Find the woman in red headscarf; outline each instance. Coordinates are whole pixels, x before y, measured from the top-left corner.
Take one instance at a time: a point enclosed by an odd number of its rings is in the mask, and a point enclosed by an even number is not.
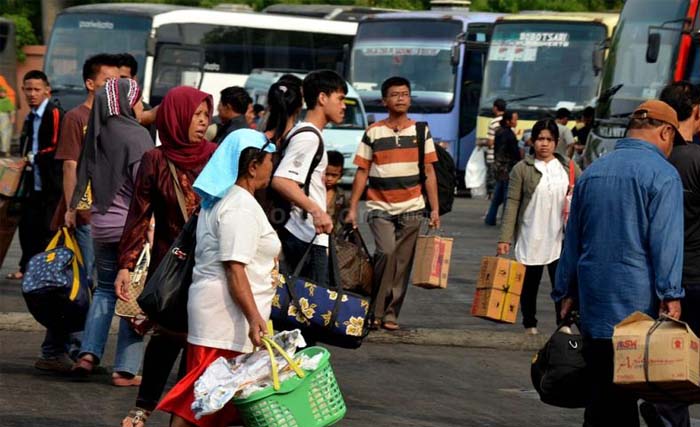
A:
[[[205,140],[204,136],[211,119],[213,104],[211,95],[190,87],[181,86],[168,91],[157,111],[156,124],[162,145],[146,153],[143,157],[136,180],[135,189],[120,246],[119,271],[115,284],[115,291],[119,299],[126,301],[137,296],[128,294],[130,275],[147,240],[153,216],[155,225],[149,274],[154,272],[175,239],[183,228],[185,221],[176,192],[175,175],[183,194],[188,216],[199,206],[200,198],[193,190],[192,185],[216,148],[215,144]],[[184,338],[156,329],[145,351],[141,384],[135,405],[123,421],[122,426],[142,427],[150,412],[157,406],[173,365],[185,344]]]

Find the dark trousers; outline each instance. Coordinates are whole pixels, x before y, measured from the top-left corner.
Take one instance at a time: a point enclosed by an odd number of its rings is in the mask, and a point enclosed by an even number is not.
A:
[[[526,269],[521,296],[521,310],[523,317],[523,326],[526,328],[532,328],[537,327],[538,322],[536,318],[537,300],[540,283],[543,275],[544,268],[547,267],[549,277],[553,288],[554,288],[555,279],[558,260],[556,260],[547,265],[540,265],[526,266]],[[557,325],[559,322],[560,304],[556,302],[555,307]]]
[[[142,372],[142,381],[137,395],[136,406],[152,412],[157,405],[165,388],[167,381],[178,356],[186,343],[179,337],[167,334],[155,333],[151,338],[146,348],[144,358]],[[178,379],[183,377],[186,372],[186,363],[185,352],[183,352],[178,373]]]
[[[583,354],[591,376],[593,389],[591,395],[591,401],[585,410],[583,427],[640,427],[636,397],[613,385],[614,359],[612,339],[588,339],[584,341]]]
[[[696,286],[689,286],[685,285],[685,296],[681,301],[681,320],[686,322],[691,328],[696,335],[700,334],[700,287]],[[661,403],[655,405],[658,414],[667,426],[676,427],[690,427],[690,422],[689,405],[682,403]]]
[[[485,219],[485,224],[495,226],[497,223],[497,219],[500,206],[503,204],[505,210],[505,204],[507,201],[507,196],[509,181],[497,180],[492,194],[490,206]]]
[[[19,223],[19,236],[22,253],[19,265],[21,272],[25,272],[27,264],[32,257],[37,254],[43,252],[54,234],[50,227],[56,204],[53,198],[42,192],[38,192],[32,191],[27,198],[22,202],[21,215]]]
[[[313,244],[310,255],[301,270],[300,276],[310,280],[317,284],[324,286],[328,284],[328,250],[326,247]],[[278,233],[281,241],[285,265],[284,270],[287,274],[292,274],[299,263],[308,247],[309,243],[297,238],[284,228]]]

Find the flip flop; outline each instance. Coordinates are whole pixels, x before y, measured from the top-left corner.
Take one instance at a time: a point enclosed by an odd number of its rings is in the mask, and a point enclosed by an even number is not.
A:
[[[122,427],[144,427],[147,420],[151,412],[139,407],[135,407],[130,409],[128,414],[126,418],[122,422]]]
[[[72,373],[77,376],[83,377],[87,376],[93,372],[96,364],[94,360],[89,359],[84,356],[78,359],[75,363],[72,368]]]
[[[112,374],[112,378],[111,380],[113,385],[117,387],[123,387],[140,386],[143,377],[137,375],[130,378],[121,375],[116,372]]]
[[[383,322],[382,327],[384,329],[390,331],[396,331],[400,329],[400,327],[398,323],[391,321],[386,321],[388,322]]]
[[[22,280],[23,278],[23,273],[18,271],[17,272],[9,273],[6,275],[6,279],[9,280]]]

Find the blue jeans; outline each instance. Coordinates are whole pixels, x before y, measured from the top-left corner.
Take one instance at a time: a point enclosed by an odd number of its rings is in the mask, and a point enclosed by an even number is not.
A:
[[[94,356],[98,362],[102,359],[116,303],[116,295],[114,289],[114,284],[118,271],[118,243],[106,243],[94,241],[95,262],[97,275],[97,284],[92,303],[87,315],[80,355],[90,354]],[[123,372],[135,375],[138,373],[142,360],[144,348],[143,337],[133,331],[126,320],[120,319],[114,367],[114,372]]]
[[[495,226],[497,222],[498,211],[501,204],[505,205],[507,198],[508,187],[509,181],[498,180],[496,182],[492,196],[490,207],[485,219],[485,224]]]
[[[91,229],[90,224],[84,224],[86,225],[77,226],[75,230],[75,237],[81,252],[84,263],[85,269],[91,289],[94,285],[93,281],[94,273],[94,257],[95,257],[93,245],[91,237]]]
[[[301,271],[300,276],[310,280],[316,284],[324,286],[328,284],[328,248],[314,244],[308,259]],[[279,233],[285,262],[285,273],[291,275],[308,247],[309,243],[297,238],[285,229]]]

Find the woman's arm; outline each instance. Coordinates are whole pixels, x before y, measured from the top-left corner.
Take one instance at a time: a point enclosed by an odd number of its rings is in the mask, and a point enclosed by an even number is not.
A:
[[[245,264],[234,261],[223,261],[228,290],[233,300],[239,307],[247,319],[249,326],[249,337],[254,345],[258,347],[262,345],[261,337],[267,333],[267,327],[266,322],[260,314],[256,305],[248,278],[245,269]]]
[[[513,243],[513,238],[520,206],[523,181],[524,170],[526,166],[522,161],[512,169],[510,176],[508,190],[508,198],[505,209],[499,242],[509,244]]]

